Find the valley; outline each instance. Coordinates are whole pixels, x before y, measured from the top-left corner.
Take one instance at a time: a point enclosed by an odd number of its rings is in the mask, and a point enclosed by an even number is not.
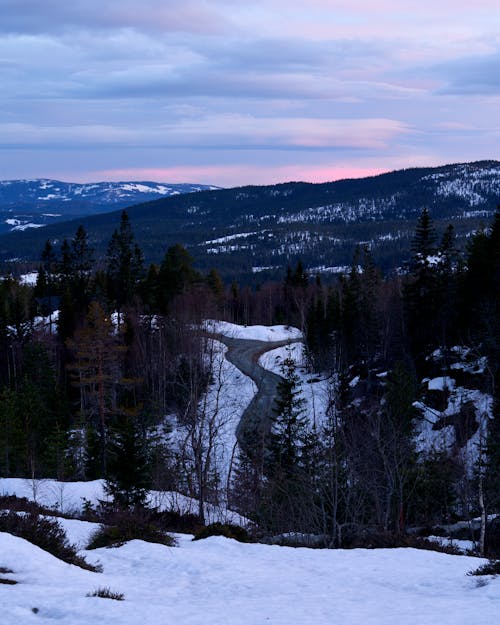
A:
[[[391,271],[403,264],[408,255],[414,227],[419,214],[424,207],[429,209],[437,227],[444,228],[448,222],[454,225],[458,244],[464,249],[471,234],[485,225],[494,213],[500,192],[500,165],[497,160],[439,167],[403,170],[368,178],[319,184],[291,183],[271,186],[202,190],[132,206],[139,196],[127,197],[127,210],[147,262],[158,262],[168,247],[177,243],[187,248],[200,270],[206,271],[215,266],[225,279],[242,279],[255,285],[277,277],[287,264],[293,264],[300,258],[312,273],[318,273],[327,278],[342,271],[351,264],[356,246],[368,246],[384,271]],[[55,246],[70,238],[81,222],[88,232],[91,244],[101,256],[105,254],[107,242],[120,215],[112,212],[91,216],[87,214],[75,220],[0,236],[0,258],[7,266],[14,259],[36,262],[46,240],[50,239]]]

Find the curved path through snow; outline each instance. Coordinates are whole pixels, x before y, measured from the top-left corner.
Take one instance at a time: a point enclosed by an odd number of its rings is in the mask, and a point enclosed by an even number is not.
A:
[[[290,339],[278,341],[265,341],[246,339],[231,338],[217,334],[217,339],[228,347],[226,354],[226,359],[239,369],[244,374],[251,378],[257,386],[258,391],[243,413],[235,434],[239,444],[244,449],[254,447],[269,431],[274,403],[277,393],[277,385],[282,377],[261,367],[258,362],[261,355],[266,352],[302,340],[300,339]]]

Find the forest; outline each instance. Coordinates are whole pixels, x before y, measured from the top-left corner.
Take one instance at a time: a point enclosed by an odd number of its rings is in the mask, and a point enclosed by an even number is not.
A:
[[[9,275],[0,282],[0,473],[3,477],[54,478],[62,481],[103,479],[117,509],[144,509],[149,490],[182,492],[199,500],[198,521],[204,523],[204,503],[223,503],[252,521],[261,535],[280,535],[292,532],[317,536],[329,547],[349,546],[377,535],[401,537],[412,527],[433,527],[479,516],[483,519],[482,552],[493,555],[500,545],[486,520],[500,508],[500,208],[490,226],[476,232],[463,253],[456,248],[453,225],[437,233],[428,210],[421,211],[405,270],[381,273],[366,245],[355,248],[350,270],[328,285],[301,263],[283,268],[282,280],[253,287],[224,283],[215,268],[204,274],[197,270],[187,250],[177,243],[168,249],[161,263],[146,267],[127,212],[123,212],[103,257],[97,257],[82,226],[57,248],[48,241],[41,253],[36,285],[29,285]],[[303,404],[294,360],[284,360],[274,406],[264,421],[269,425],[240,431],[227,478],[218,469],[219,414],[205,410],[206,390],[218,382],[213,340],[203,322],[208,319],[224,320],[243,325],[291,325],[303,332],[308,369],[328,379],[328,418],[315,424]],[[452,447],[422,451],[415,436],[427,414],[422,406],[441,415],[432,428],[453,425],[456,440]],[[486,398],[487,410],[480,410],[473,400],[464,401],[453,414],[445,411],[451,388],[431,389],[426,381],[441,376]],[[474,453],[466,458],[461,452],[474,435]],[[180,427],[185,434],[180,442],[174,431]]]

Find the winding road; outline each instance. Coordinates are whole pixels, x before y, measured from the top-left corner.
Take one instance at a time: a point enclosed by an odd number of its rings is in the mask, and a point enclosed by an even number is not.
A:
[[[243,413],[236,431],[236,437],[241,448],[251,451],[248,447],[252,447],[268,433],[270,427],[273,408],[277,392],[277,386],[282,377],[265,369],[258,364],[259,357],[266,352],[296,342],[300,342],[301,339],[290,339],[272,342],[256,340],[231,338],[217,334],[215,338],[227,346],[226,359],[239,369],[243,374],[251,378],[257,386],[258,391]]]

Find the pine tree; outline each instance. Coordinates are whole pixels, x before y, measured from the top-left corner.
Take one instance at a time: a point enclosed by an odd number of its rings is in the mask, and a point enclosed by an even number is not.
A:
[[[17,393],[14,389],[4,388],[0,395],[0,473],[6,477],[23,475],[25,470],[23,425],[21,419],[19,418],[18,397]]]
[[[435,346],[437,333],[436,322],[439,305],[439,288],[437,264],[439,260],[435,246],[436,234],[428,210],[424,208],[418,221],[412,245],[412,255],[410,263],[410,272],[404,286],[404,296],[407,324],[411,348],[417,364],[421,364],[430,350]]]
[[[168,249],[160,266],[158,277],[158,299],[161,312],[166,312],[169,305],[175,296],[182,294],[189,286],[199,279],[199,274],[193,269],[193,259],[186,249],[179,244],[175,244]]]
[[[106,475],[108,430],[110,417],[116,413],[118,388],[121,380],[122,361],[125,350],[121,336],[117,336],[110,319],[106,316],[101,306],[96,302],[92,302],[89,307],[85,325],[76,331],[72,339],[67,340],[66,344],[73,358],[67,366],[72,378],[73,385],[80,390],[80,416],[97,431],[99,439],[101,475]]]
[[[380,272],[375,263],[369,247],[365,246],[362,251],[361,258],[361,274],[359,278],[361,288],[360,301],[360,315],[358,332],[361,354],[365,362],[369,363],[374,360],[380,347],[381,339],[381,318],[379,310],[380,288],[382,282]]]
[[[385,398],[382,407],[382,419],[380,423],[378,447],[381,451],[382,465],[384,469],[386,500],[386,524],[392,516],[392,526],[398,534],[404,529],[405,521],[405,511],[404,507],[407,502],[409,483],[412,475],[415,455],[413,436],[417,412],[413,404],[415,400],[416,390],[415,378],[413,373],[403,362],[397,362],[387,377]]]
[[[73,270],[72,261],[71,248],[70,244],[66,238],[65,238],[62,243],[61,247],[60,258],[58,262],[58,272],[63,289],[68,287],[71,283],[72,274]]]
[[[47,239],[43,250],[41,254],[41,261],[44,269],[47,274],[51,275],[56,272],[57,257],[50,239]]]
[[[94,263],[94,253],[89,243],[88,235],[83,226],[79,225],[74,237],[71,242],[71,253],[70,251],[72,277],[75,285],[77,294],[85,293],[88,287],[90,276]]]
[[[434,245],[437,237],[428,208],[424,207],[419,217],[415,230],[414,236],[411,247],[412,255],[411,268],[415,268],[429,262],[429,258],[434,255],[436,250]]]
[[[38,297],[43,298],[47,296],[50,297],[55,294],[56,289],[57,258],[52,244],[50,240],[48,239],[41,254],[41,266],[40,266],[35,289],[35,295]]]
[[[23,351],[24,367],[15,381],[15,387],[4,390],[0,397],[0,464],[6,474],[25,477],[49,477],[53,465],[51,461],[55,432],[67,432],[67,424],[63,422],[61,414],[54,372],[46,350],[39,344],[27,344]]]
[[[268,474],[278,473],[286,477],[292,476],[298,469],[302,443],[307,430],[307,418],[304,414],[305,410],[304,406],[305,400],[301,395],[300,380],[296,370],[295,360],[289,356],[283,361],[281,369],[282,376],[277,388],[278,395],[275,401],[275,406],[269,445]]]
[[[147,497],[147,493],[151,486],[151,469],[146,437],[138,426],[135,418],[131,415],[122,414],[115,425],[109,451],[109,459],[107,476],[105,488],[106,492],[111,495],[116,506],[123,509],[128,509],[140,507],[144,507]]]
[[[222,303],[224,296],[224,284],[219,274],[216,269],[212,268],[209,272],[206,279],[207,284],[210,290],[213,294],[218,304]]]
[[[438,252],[439,262],[437,266],[436,288],[435,292],[436,302],[436,311],[437,317],[436,324],[436,328],[440,345],[444,347],[449,347],[451,342],[458,333],[456,329],[456,325],[458,302],[458,291],[457,291],[459,276],[458,260],[459,256],[456,246],[456,239],[453,225],[449,223],[442,237]]]
[[[114,231],[108,246],[107,255],[107,277],[110,296],[118,311],[122,310],[123,306],[131,304],[133,298],[137,291],[139,283],[143,276],[143,255],[135,240],[127,212],[123,210],[119,229]]]

